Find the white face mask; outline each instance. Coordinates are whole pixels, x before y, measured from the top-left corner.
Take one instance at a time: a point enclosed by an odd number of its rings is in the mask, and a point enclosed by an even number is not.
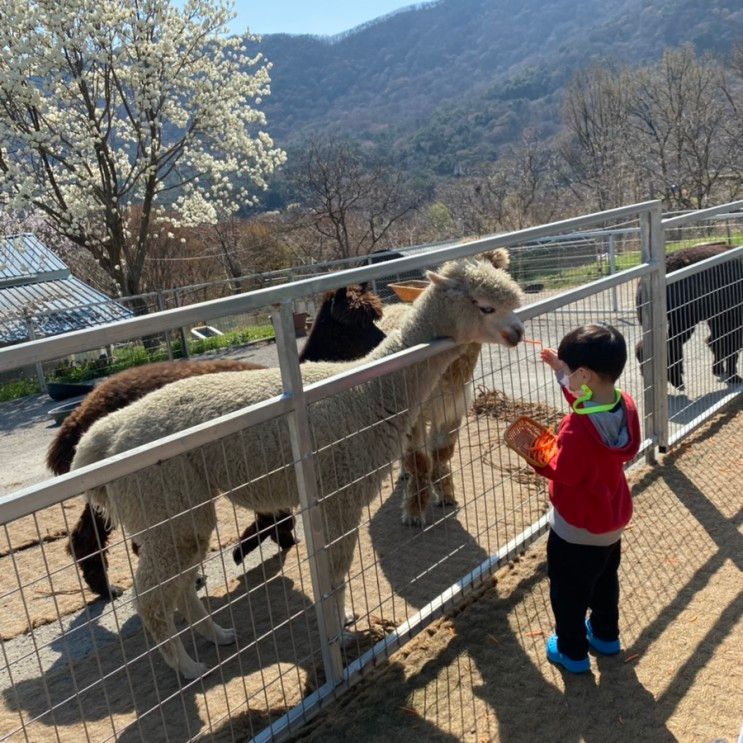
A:
[[[572,391],[570,387],[570,379],[578,370],[573,371],[575,372],[568,373],[562,372],[557,376],[557,380],[560,385],[570,391]]]

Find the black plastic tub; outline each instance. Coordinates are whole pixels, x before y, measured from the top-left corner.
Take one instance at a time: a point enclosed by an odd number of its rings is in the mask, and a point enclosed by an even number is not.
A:
[[[48,394],[54,401],[61,401],[69,398],[84,396],[93,390],[94,386],[94,382],[78,383],[48,382],[47,387]]]

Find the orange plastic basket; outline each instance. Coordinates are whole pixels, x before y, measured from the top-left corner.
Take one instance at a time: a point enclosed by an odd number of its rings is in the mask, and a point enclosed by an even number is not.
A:
[[[412,302],[429,286],[430,282],[426,280],[409,280],[409,281],[387,284],[391,288],[402,302]]]
[[[513,450],[533,466],[543,466],[549,462],[556,452],[556,438],[551,430],[531,418],[523,416],[517,419],[507,430],[504,437],[505,443]],[[547,434],[551,439],[552,447],[547,461],[540,461],[534,458],[532,451],[532,447],[539,437]]]

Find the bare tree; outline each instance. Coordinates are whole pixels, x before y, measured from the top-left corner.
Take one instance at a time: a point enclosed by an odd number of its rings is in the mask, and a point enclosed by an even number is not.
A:
[[[629,166],[629,160],[627,156],[629,125],[628,117],[629,111],[627,76],[607,68],[595,67],[576,75],[568,88],[563,113],[563,118],[567,136],[562,142],[561,154],[568,167],[571,180],[580,185],[593,195],[597,207],[602,210],[624,203],[624,186]]]
[[[304,155],[293,170],[293,181],[308,212],[309,222],[324,242],[332,246],[332,257],[347,257],[368,254],[385,239],[392,225],[416,208],[419,200],[407,185],[401,173],[375,159],[365,158],[347,142],[332,137],[322,141],[316,140],[310,142]]]
[[[234,292],[244,291],[240,278],[250,274],[257,274],[286,267],[288,263],[287,251],[282,239],[283,225],[279,220],[266,217],[247,220],[230,217],[208,228],[209,233],[217,250],[219,260],[227,277],[234,280],[231,285]]]
[[[481,174],[461,179],[440,189],[440,200],[447,206],[462,234],[480,236],[497,231],[502,223],[506,207],[506,201],[508,194],[508,185],[503,173],[491,167]]]
[[[519,144],[510,148],[504,157],[497,164],[504,175],[499,179],[507,185],[507,194],[504,210],[500,221],[506,229],[520,229],[535,224],[548,222],[555,217],[560,205],[559,193],[560,187],[558,180],[559,174],[554,150],[539,140],[536,132],[526,129]]]
[[[634,142],[635,164],[644,171],[648,182],[653,184],[655,193],[661,194],[667,203],[677,208],[700,208],[708,203],[720,180],[729,167],[729,124],[733,111],[725,95],[724,76],[721,67],[710,60],[699,60],[692,46],[687,45],[677,49],[666,51],[659,64],[638,70],[633,75],[633,90],[630,107],[630,121]]]

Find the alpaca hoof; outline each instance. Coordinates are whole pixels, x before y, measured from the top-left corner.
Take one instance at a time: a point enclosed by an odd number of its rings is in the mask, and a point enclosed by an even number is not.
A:
[[[112,601],[123,595],[124,591],[122,587],[112,584],[106,586],[105,589],[95,590],[99,598],[105,601]]]
[[[299,540],[293,536],[293,534],[289,533],[287,534],[280,534],[277,543],[281,550],[286,551],[299,544]]]
[[[414,526],[421,527],[425,525],[425,518],[423,514],[417,514],[403,513],[401,521],[403,525],[408,526]]]
[[[440,507],[449,506],[453,506],[457,505],[457,501],[455,496],[453,492],[447,491],[446,490],[442,493],[437,493],[435,504]]]
[[[351,611],[346,611],[344,615],[343,622],[343,627],[348,627],[355,624],[357,620],[357,616]]]
[[[206,585],[207,580],[205,575],[200,574],[195,577],[195,587],[196,591],[203,589]]]
[[[237,631],[233,628],[215,628],[215,643],[218,645],[229,645],[237,642]]]
[[[182,662],[179,669],[183,677],[188,680],[193,680],[199,678],[207,673],[208,669],[207,664],[198,662],[189,659],[189,662]]]
[[[232,555],[234,560],[235,564],[240,565],[243,561],[246,555],[243,550],[241,544],[233,549]]]

